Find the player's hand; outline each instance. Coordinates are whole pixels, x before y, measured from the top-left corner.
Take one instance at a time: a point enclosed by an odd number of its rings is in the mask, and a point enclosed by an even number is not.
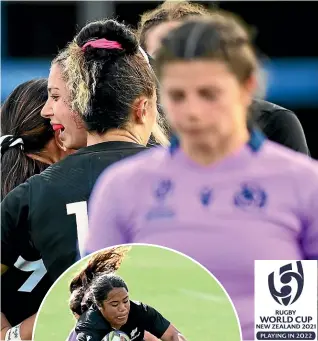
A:
[[[187,341],[183,335],[179,334],[178,336],[179,340],[180,341]]]
[[[186,341],[186,340],[182,334],[171,324],[170,325],[164,334],[162,335],[161,340],[164,341]]]

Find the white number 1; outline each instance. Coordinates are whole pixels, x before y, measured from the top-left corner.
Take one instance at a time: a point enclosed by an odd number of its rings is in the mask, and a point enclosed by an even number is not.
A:
[[[68,204],[66,205],[67,213],[68,215],[75,214],[77,228],[78,244],[81,257],[85,256],[84,251],[84,245],[85,241],[88,231],[88,213],[87,202],[85,201],[80,201],[82,202],[77,202]]]

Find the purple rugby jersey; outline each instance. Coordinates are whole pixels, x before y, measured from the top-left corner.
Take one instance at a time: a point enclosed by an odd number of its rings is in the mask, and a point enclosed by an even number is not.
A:
[[[74,329],[70,332],[70,333],[66,341],[77,341],[77,335]]]
[[[89,233],[85,248],[89,253],[112,245],[128,243],[147,243],[161,245],[183,252],[201,263],[217,277],[230,295],[238,312],[243,332],[244,340],[254,340],[254,260],[285,260],[318,259],[318,162],[265,139],[261,133],[253,130],[249,143],[236,153],[213,165],[205,167],[198,165],[188,158],[175,143],[168,151],[160,147],[119,162],[104,172],[98,181],[91,198],[89,212]]]

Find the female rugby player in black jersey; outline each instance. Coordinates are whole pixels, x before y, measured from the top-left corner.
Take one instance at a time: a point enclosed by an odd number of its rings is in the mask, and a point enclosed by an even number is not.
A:
[[[70,284],[70,290],[71,294],[69,304],[70,309],[77,320],[85,312],[93,305],[93,299],[89,287],[94,277],[106,273],[113,273],[117,271],[125,257],[131,248],[130,246],[119,246],[113,248],[107,249],[99,252],[92,256],[85,268],[74,277]],[[147,331],[145,331],[144,337],[144,341],[158,341],[158,339]],[[76,341],[76,333],[73,329],[66,341]]]
[[[113,274],[103,274],[94,278],[90,287],[94,303],[78,320],[75,330],[77,334],[77,341],[101,341],[111,333],[118,333],[117,335],[122,336],[124,340],[128,340],[142,341],[146,330],[159,339],[165,341],[179,341],[180,334],[176,328],[155,309],[143,303],[130,300],[127,285],[121,277]]]
[[[107,20],[102,22],[93,22],[84,27],[67,49],[60,54],[53,62],[48,82],[49,98],[46,105],[42,111],[42,115],[49,120],[65,147],[80,150],[48,168],[44,173],[35,176],[9,193],[1,204],[2,216],[2,264],[7,268],[12,268],[23,252],[29,252],[34,248],[41,254],[44,265],[44,273],[47,272],[52,282],[80,257],[87,226],[87,201],[93,186],[100,173],[108,166],[117,161],[146,149],[149,137],[156,127],[158,117],[156,98],[156,78],[143,52],[139,47],[136,37],[127,27],[112,20]],[[121,48],[103,48],[95,47],[92,41],[113,39],[120,42]]]
[[[10,191],[33,175],[38,174],[52,164],[59,161],[70,153],[62,144],[57,134],[55,134],[48,120],[41,117],[40,113],[48,98],[47,91],[47,79],[44,78],[40,79],[36,79],[25,82],[16,87],[4,102],[1,108],[1,161],[2,165],[1,170],[1,198],[3,199]]]
[[[32,176],[41,172],[50,165],[60,160],[72,152],[64,147],[59,139],[58,134],[54,132],[48,121],[41,117],[40,113],[47,100],[47,79],[41,78],[25,82],[16,87],[4,102],[1,108],[1,196],[2,200],[9,192]],[[20,255],[20,260],[9,270],[5,267],[1,267],[1,294],[2,298],[1,307],[2,316],[1,323],[1,335],[3,339],[17,328],[10,329],[11,325],[16,326],[35,312],[41,302],[39,293],[48,289],[46,275],[41,280],[41,285],[34,291],[28,292],[26,284],[30,285],[32,278],[30,279],[30,272],[25,271],[24,265],[40,258],[37,252]],[[30,328],[24,328],[33,321],[33,317],[26,321],[26,325],[21,329],[21,335],[27,339],[31,339],[31,333],[25,332]],[[32,271],[36,272],[41,269],[41,263],[33,263]],[[14,302],[18,302],[24,309],[16,309]]]

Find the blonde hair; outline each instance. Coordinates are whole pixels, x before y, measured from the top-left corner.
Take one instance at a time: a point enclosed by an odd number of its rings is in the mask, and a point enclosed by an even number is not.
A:
[[[178,0],[180,1],[166,1],[154,9],[146,12],[142,14],[138,27],[137,33],[141,46],[146,47],[146,35],[149,30],[154,27],[164,22],[174,21],[178,21],[190,16],[198,16],[209,15],[210,11],[203,6],[199,4]]]
[[[156,142],[162,146],[167,147],[171,144],[170,143],[169,140],[167,136],[168,136],[167,128],[162,125],[164,125],[163,118],[159,118],[159,120],[157,120],[152,130],[152,134]]]
[[[96,70],[88,70],[85,66],[85,61],[83,52],[79,46],[73,41],[68,45],[67,50],[68,55],[65,61],[64,75],[67,75],[67,87],[70,91],[71,103],[72,110],[79,113],[84,114],[87,110],[88,103],[90,99],[92,90],[88,87],[89,81],[90,73],[96,84]]]
[[[62,74],[70,94],[70,105],[72,110],[80,114],[88,125],[88,130],[95,130],[103,133],[103,129],[107,129],[107,123],[102,122],[98,125],[95,124],[98,119],[102,120],[101,115],[90,125],[90,120],[94,114],[89,106],[91,101],[95,94],[97,85],[102,86],[103,84],[99,84],[101,68],[107,63],[107,58],[92,58],[89,62],[78,43],[78,35],[58,57],[53,60],[53,63],[57,63],[61,68]],[[156,77],[152,69],[142,53],[138,52],[138,48],[136,52],[124,54],[115,66],[110,65],[109,67],[114,76],[115,82],[120,82],[125,85],[118,86],[118,83],[110,84],[104,82],[105,86],[114,89],[112,99],[114,102],[120,93],[120,97],[117,101],[124,108],[131,108],[131,101],[140,94],[144,94],[150,97],[156,90]],[[164,117],[158,115],[158,118],[153,129],[152,133],[156,142],[164,146],[170,145],[164,125]],[[125,122],[123,117],[117,124],[115,108],[112,108],[111,116],[113,120],[111,128],[122,128]],[[129,96],[125,96],[125,89],[120,89],[131,87],[131,82],[135,82],[136,91]],[[101,111],[109,104],[103,102],[98,109]],[[90,23],[93,25],[105,25],[105,21]],[[103,115],[105,120],[107,120],[106,115]],[[135,44],[138,46],[137,39]],[[130,31],[129,34],[134,35]],[[126,93],[131,90],[130,88]]]

